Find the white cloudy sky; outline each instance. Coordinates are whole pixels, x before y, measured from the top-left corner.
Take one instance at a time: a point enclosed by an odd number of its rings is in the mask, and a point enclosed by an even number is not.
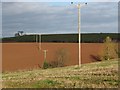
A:
[[[64,3],[66,2],[57,3],[59,2],[44,2],[46,3],[38,2],[2,2],[2,30],[3,36],[14,36],[14,33],[20,30],[22,30],[27,33],[77,33],[78,30],[76,29],[78,28],[77,23],[78,16],[77,13],[77,9],[74,5],[70,5],[70,3],[68,2]],[[102,32],[109,33],[118,32],[118,3],[116,2],[89,2],[88,5],[81,8],[81,29],[82,33],[91,33]]]

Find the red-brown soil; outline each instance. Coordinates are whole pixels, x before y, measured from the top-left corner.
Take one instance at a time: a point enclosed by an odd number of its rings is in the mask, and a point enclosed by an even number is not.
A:
[[[61,55],[64,59],[65,63],[65,65],[74,65],[78,64],[78,43],[42,43],[42,50],[39,49],[40,44],[36,43],[3,43],[2,46],[2,71],[13,71],[26,69],[30,69],[35,68],[42,67],[44,60],[44,54],[43,50],[47,50],[46,60],[50,62],[53,61],[58,60]],[[81,55],[82,64],[91,62],[95,61],[94,55],[95,56],[96,56],[101,52],[103,44],[97,43],[82,43],[81,46]]]
[[[0,74],[2,71],[2,43],[0,43]]]

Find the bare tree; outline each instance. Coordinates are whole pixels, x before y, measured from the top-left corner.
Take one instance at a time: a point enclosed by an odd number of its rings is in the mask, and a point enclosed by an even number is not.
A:
[[[23,35],[24,31],[18,31],[18,32],[20,36]]]
[[[20,36],[22,36],[24,32],[25,31],[17,31],[19,32],[15,33],[15,37]]]

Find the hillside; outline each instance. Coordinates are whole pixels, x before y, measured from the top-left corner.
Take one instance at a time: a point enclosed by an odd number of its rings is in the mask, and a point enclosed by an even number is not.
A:
[[[118,37],[119,34],[117,33],[87,33],[89,34],[85,33],[82,33],[81,36],[81,42],[84,43],[100,43],[98,42],[102,43],[104,39],[108,36],[110,36],[113,40],[118,41],[120,41],[120,39]],[[78,34],[50,34],[46,35],[44,34],[41,36],[42,42],[60,42],[73,43],[77,43],[78,41]],[[22,35],[24,36],[10,37],[4,38],[3,37],[2,42],[35,42],[36,38],[36,36],[34,35]]]
[[[109,61],[105,61],[93,63],[81,65],[83,66],[79,68],[78,66],[72,66],[56,68],[46,69],[36,69],[29,71],[25,71],[9,72],[4,72],[2,78],[3,76],[3,88],[12,88],[10,87],[19,88],[118,88],[118,82],[120,82],[118,79],[118,60],[113,60]]]

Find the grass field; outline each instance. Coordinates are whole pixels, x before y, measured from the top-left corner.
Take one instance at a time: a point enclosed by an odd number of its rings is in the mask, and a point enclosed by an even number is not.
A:
[[[57,68],[45,69],[35,69],[31,71],[25,71],[9,72],[3,73],[2,79],[3,77],[3,88],[39,88],[118,88],[118,85],[120,81],[118,79],[118,60],[113,60],[109,61],[105,61],[93,63],[81,65],[83,66],[79,68],[78,66],[70,66]]]

